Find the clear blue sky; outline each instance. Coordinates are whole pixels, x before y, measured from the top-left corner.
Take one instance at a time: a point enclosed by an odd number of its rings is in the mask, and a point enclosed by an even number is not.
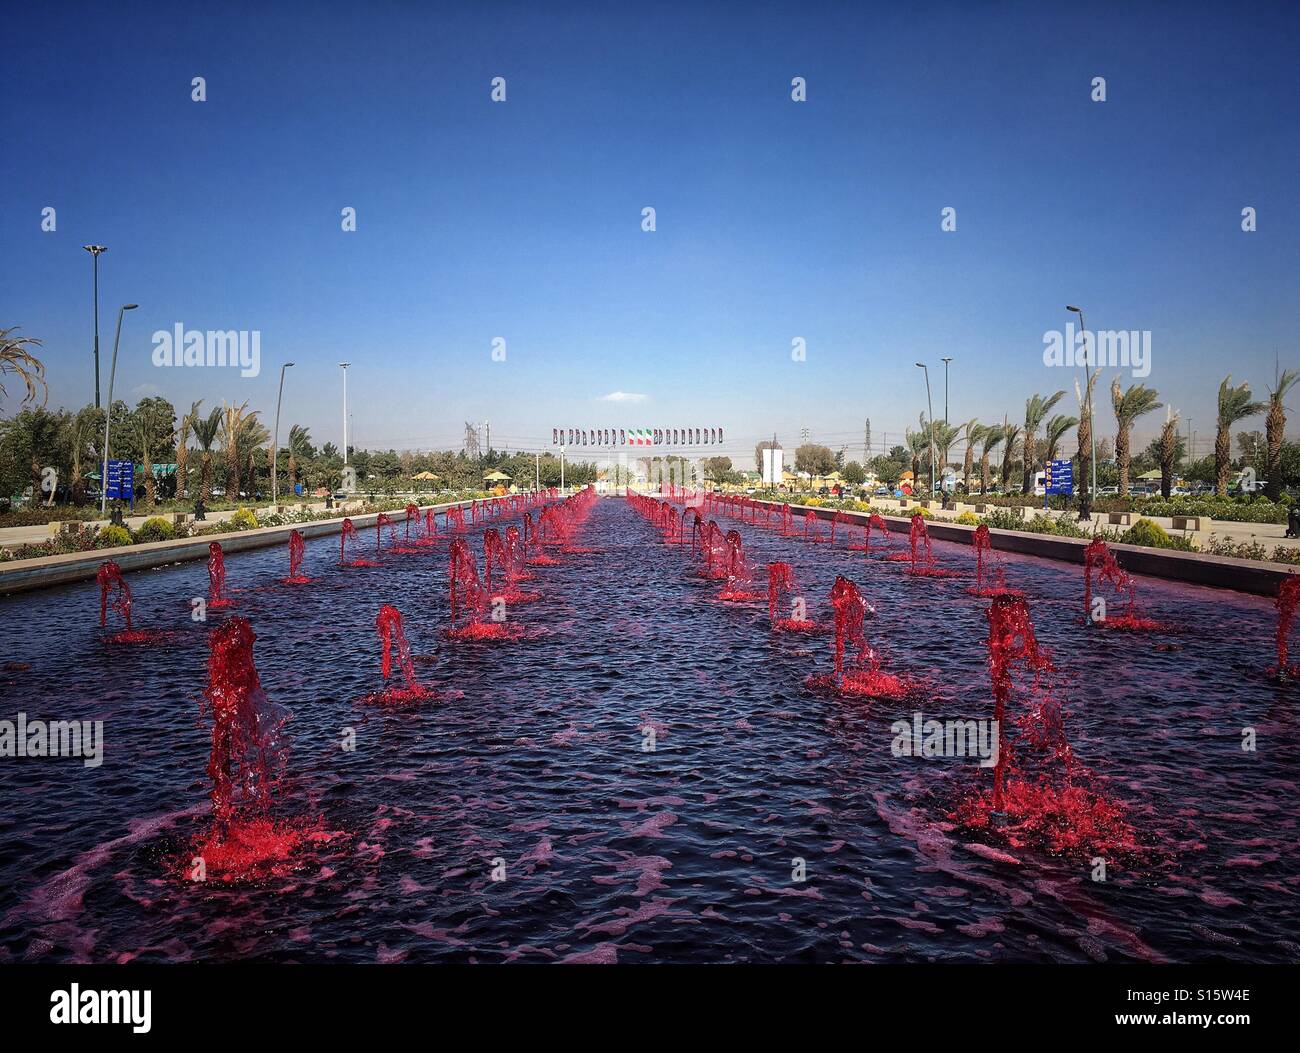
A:
[[[1153,331],[1152,385],[1188,416],[1207,450],[1215,389],[1227,371],[1265,392],[1276,355],[1296,367],[1300,35],[1295,4],[1028,4],[657,4],[395,4],[86,5],[5,3],[6,71],[1,90],[0,322],[44,339],[53,404],[80,405],[92,399],[90,241],[111,247],[101,261],[101,342],[107,356],[117,304],[138,301],[123,338],[118,395],[248,400],[272,416],[279,362],[293,359],[284,418],[309,426],[317,442],[340,439],[340,359],[352,360],[349,390],[359,445],[457,446],[465,419],[491,420],[494,446],[537,445],[556,426],[724,425],[736,455],[775,429],[790,446],[803,426],[829,445],[861,443],[863,418],[892,440],[925,406],[918,359],[929,360],[941,415],[943,354],[953,355],[951,418],[1018,416],[1029,393],[1071,387],[1075,373],[1042,365],[1042,333],[1066,324],[1065,302],[1083,303],[1091,326]],[[262,331],[262,376],[153,367],[150,335],[176,325]],[[1258,233],[1240,231],[1242,207],[1258,209]],[[489,101],[492,77],[507,78],[508,102]],[[808,102],[789,100],[793,76],[807,77]],[[1089,100],[1092,77],[1107,77],[1107,102]],[[358,232],[340,231],[342,207],[357,208]],[[207,102],[190,101],[192,76],[207,78]],[[939,231],[944,206],[957,208],[957,232]],[[44,206],[57,207],[57,232],[39,229]],[[642,207],[657,209],[657,232],[641,231]],[[807,340],[807,362],[790,361],[792,338]],[[618,391],[646,396],[640,404],[601,402]],[[490,361],[495,336],[507,339],[507,362]]]

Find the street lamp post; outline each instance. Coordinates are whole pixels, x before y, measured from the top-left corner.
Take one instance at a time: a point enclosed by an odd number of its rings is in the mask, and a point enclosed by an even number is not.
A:
[[[339,364],[343,371],[343,448],[344,466],[348,466],[348,423],[347,400],[347,370],[351,362],[341,362]]]
[[[936,452],[934,438],[933,415],[930,385],[928,375],[928,368],[925,363],[917,362],[916,366],[922,369],[925,376],[927,396],[928,417],[929,423],[928,428],[930,439],[930,481],[931,497],[933,498],[935,487]]]
[[[949,363],[954,359],[951,356],[942,358],[945,368],[944,374],[945,384],[944,407],[944,421],[947,426],[949,422]]]
[[[273,440],[272,461],[272,505],[278,504],[278,478],[277,471],[278,449],[278,436],[285,371],[294,365],[293,361],[282,364],[279,384]]]
[[[94,347],[95,385],[95,405],[96,409],[100,408],[99,336],[98,321],[98,299],[97,268],[98,256],[107,250],[106,246],[92,244],[83,246],[85,250],[91,253],[93,261]]]
[[[1082,308],[1074,305],[1067,305],[1067,311],[1079,314],[1081,331],[1084,341],[1085,360],[1084,358],[1087,399],[1087,414],[1090,426],[1089,430],[1090,446],[1090,502],[1096,498],[1096,431],[1093,404],[1094,393],[1092,388],[1091,365],[1091,357],[1088,352],[1087,330]]]
[[[133,303],[120,307],[113,350],[110,373],[110,382],[108,390],[108,403],[105,413],[104,447],[101,474],[101,516],[106,515],[110,428],[116,364],[124,311],[137,309],[138,305]]]

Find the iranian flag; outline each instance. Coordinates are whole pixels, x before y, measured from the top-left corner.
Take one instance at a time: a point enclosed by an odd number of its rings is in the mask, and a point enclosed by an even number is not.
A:
[[[637,446],[651,446],[649,429],[633,429],[629,431],[629,444]]]

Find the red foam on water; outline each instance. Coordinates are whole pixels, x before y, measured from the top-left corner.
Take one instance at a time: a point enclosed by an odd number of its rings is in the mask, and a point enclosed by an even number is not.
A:
[[[1140,853],[1142,849],[1134,829],[1127,820],[1123,805],[1106,796],[1071,783],[1059,786],[1046,779],[1011,777],[1005,783],[1001,809],[994,807],[993,793],[987,792],[964,799],[948,816],[967,828],[989,831],[1015,847],[1032,847],[1065,854],[1084,852],[1114,859]]]
[[[243,883],[285,876],[303,868],[311,862],[307,849],[336,839],[344,835],[325,831],[316,820],[278,820],[262,817],[230,823],[224,830],[211,829],[195,838],[191,847],[191,856],[202,858],[206,873],[206,880],[229,884]],[[182,878],[192,878],[193,858],[187,857],[177,861]]]

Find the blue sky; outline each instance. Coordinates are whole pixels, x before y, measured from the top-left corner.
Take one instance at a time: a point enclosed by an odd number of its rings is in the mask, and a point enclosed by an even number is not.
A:
[[[1040,4],[825,4],[493,5],[230,4],[190,12],[172,5],[7,5],[8,69],[0,94],[0,131],[8,145],[0,169],[0,323],[44,339],[53,404],[80,405],[92,399],[90,259],[81,244],[108,244],[101,266],[101,346],[108,351],[117,304],[139,301],[123,335],[118,395],[247,400],[272,416],[279,362],[291,359],[284,420],[308,425],[317,441],[340,439],[340,360],[351,360],[349,395],[359,445],[431,448],[459,445],[464,420],[491,420],[494,446],[537,447],[555,426],[723,426],[737,459],[774,429],[791,446],[802,427],[832,447],[860,445],[864,418],[892,441],[926,407],[918,360],[928,360],[942,414],[942,355],[952,355],[951,419],[1017,417],[1029,393],[1070,388],[1077,372],[1043,366],[1043,332],[1066,325],[1065,302],[1084,304],[1090,326],[1152,331],[1152,386],[1194,422],[1200,452],[1208,452],[1214,394],[1227,371],[1265,393],[1275,358],[1300,367],[1292,320],[1297,291],[1300,22],[1293,5],[1097,4],[1053,13]],[[175,326],[262,331],[262,375],[152,366],[150,334]],[[807,103],[790,101],[791,77],[807,78]],[[492,77],[506,77],[508,102],[489,100]],[[1090,101],[1092,77],[1107,78],[1107,102]],[[1258,209],[1258,232],[1241,232],[1244,206]],[[206,77],[208,101],[191,102],[192,77]],[[357,232],[340,230],[340,209],[357,209]],[[957,231],[940,231],[940,209],[957,209]],[[57,231],[40,230],[44,207],[57,207]],[[656,208],[657,231],[641,231],[642,207]],[[807,340],[807,361],[791,361],[793,338]],[[645,396],[639,403],[601,401],[613,391]],[[507,361],[491,361],[496,336],[506,338]]]

